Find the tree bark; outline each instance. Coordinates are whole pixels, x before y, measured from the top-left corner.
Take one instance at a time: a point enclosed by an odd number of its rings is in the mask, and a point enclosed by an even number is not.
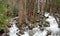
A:
[[[18,5],[19,11],[18,15],[19,13],[19,22],[20,26],[24,21],[25,23],[25,12],[26,14],[25,9],[25,0],[19,0]]]

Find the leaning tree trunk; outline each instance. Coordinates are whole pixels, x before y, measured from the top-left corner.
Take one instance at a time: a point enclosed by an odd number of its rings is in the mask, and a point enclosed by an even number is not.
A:
[[[17,24],[17,25],[20,30],[20,34],[24,34],[25,27],[24,29],[25,25],[26,19],[26,0],[19,0],[18,3],[18,7],[19,13],[18,11],[19,22],[18,20],[19,24]]]
[[[19,14],[18,12],[19,16],[19,22],[20,26],[24,21],[25,23],[25,0],[21,0],[18,2]]]

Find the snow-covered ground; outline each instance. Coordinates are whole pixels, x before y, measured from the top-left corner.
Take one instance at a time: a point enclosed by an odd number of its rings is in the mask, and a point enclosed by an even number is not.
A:
[[[48,36],[57,36],[56,34],[60,31],[60,28],[59,30],[58,25],[54,17],[49,15],[49,13],[45,13],[45,17],[49,17],[45,20],[48,21],[50,23],[50,27],[47,27],[43,30],[45,31],[41,31],[39,28],[39,26],[35,28],[34,27],[31,33],[35,33],[31,36],[46,36],[47,34],[47,32],[50,31],[52,32],[51,35]],[[14,20],[13,25],[10,29],[9,27],[9,36],[18,36],[16,33],[20,32],[19,31],[15,24],[16,22]],[[20,36],[29,36],[29,31],[25,31],[24,33],[26,33]],[[60,35],[57,35],[59,36],[60,36]],[[18,30],[18,31],[17,32],[17,30]],[[47,30],[48,30],[48,31],[47,31]]]

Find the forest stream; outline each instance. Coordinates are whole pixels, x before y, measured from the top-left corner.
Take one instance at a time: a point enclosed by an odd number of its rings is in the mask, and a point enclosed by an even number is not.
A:
[[[0,0],[0,36],[60,36],[60,0],[55,1],[57,0]]]

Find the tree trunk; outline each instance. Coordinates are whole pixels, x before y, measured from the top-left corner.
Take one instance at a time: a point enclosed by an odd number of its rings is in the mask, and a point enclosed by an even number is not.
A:
[[[19,22],[20,26],[24,21],[25,23],[25,12],[26,14],[25,9],[25,1],[27,0],[19,0],[18,5],[19,11],[18,15],[19,13]]]

